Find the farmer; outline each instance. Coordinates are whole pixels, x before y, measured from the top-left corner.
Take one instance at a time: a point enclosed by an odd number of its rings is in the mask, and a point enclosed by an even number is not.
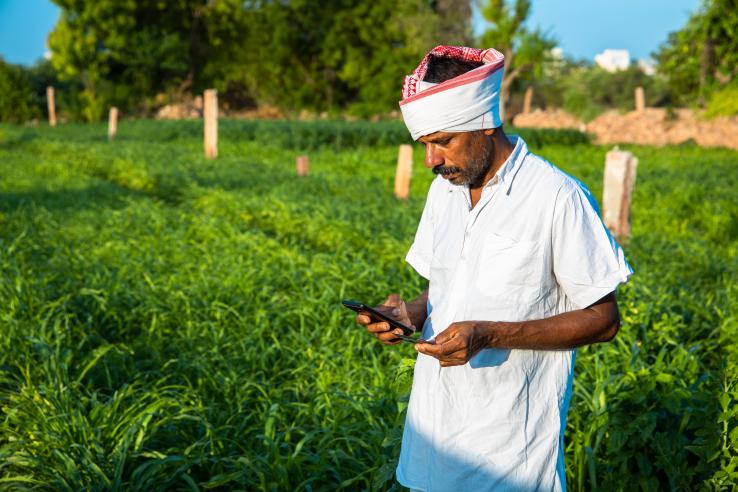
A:
[[[406,324],[422,328],[422,338],[431,342],[415,345],[418,353],[397,471],[398,482],[412,489],[432,491],[495,491],[566,490],[563,435],[570,398],[576,347],[613,339],[620,326],[615,290],[633,274],[620,248],[601,221],[595,199],[584,184],[528,150],[523,138],[505,135],[499,115],[499,94],[505,57],[493,49],[441,46],[434,48],[404,81],[401,111],[412,138],[425,145],[425,165],[435,173],[413,243],[405,259],[430,283],[427,290],[408,303],[392,293],[378,309]],[[373,322],[363,314],[355,319],[384,344],[399,343],[387,323]]]

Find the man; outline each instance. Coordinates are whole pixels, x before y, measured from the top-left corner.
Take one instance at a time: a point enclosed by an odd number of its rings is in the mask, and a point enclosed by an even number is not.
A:
[[[494,50],[439,46],[430,52],[404,83],[401,110],[412,137],[425,145],[425,165],[438,175],[431,186],[415,238],[406,259],[429,283],[429,288],[407,304],[393,293],[378,309],[413,327],[422,327],[422,338],[431,342],[415,345],[418,352],[397,473],[399,483],[416,490],[540,490],[557,491],[566,490],[563,437],[570,396],[576,346],[612,340],[620,327],[615,291],[632,273],[622,251],[600,220],[595,199],[583,184],[529,151],[521,138],[506,137],[498,114],[499,92],[504,64],[503,56]],[[399,343],[387,323],[377,323],[361,313],[356,319],[385,344]]]

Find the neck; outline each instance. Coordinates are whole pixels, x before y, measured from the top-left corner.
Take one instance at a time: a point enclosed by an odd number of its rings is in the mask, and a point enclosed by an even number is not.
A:
[[[493,148],[493,161],[481,184],[476,187],[470,187],[470,191],[475,192],[481,192],[481,190],[495,175],[507,160],[514,149],[514,145],[510,143],[502,128],[498,128],[490,137]]]

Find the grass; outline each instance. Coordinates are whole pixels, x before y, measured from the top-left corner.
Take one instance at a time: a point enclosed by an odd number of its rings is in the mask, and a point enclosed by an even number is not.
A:
[[[297,148],[242,137],[237,122],[223,122],[219,159],[203,159],[198,122],[123,121],[117,141],[107,143],[103,125],[64,125],[55,129],[0,126],[0,442],[0,488],[55,490],[377,490],[399,488],[392,480],[412,368],[412,348],[380,346],[353,324],[351,313],[338,305],[343,297],[379,302],[391,291],[414,298],[425,286],[403,259],[415,231],[430,180],[417,147],[410,200],[402,204],[391,196],[397,147],[336,144],[310,148],[311,176],[299,179],[293,170]],[[633,210],[633,235],[625,251],[637,275],[618,293],[624,327],[613,343],[580,349],[566,439],[569,489],[732,489],[738,482],[736,384],[738,317],[736,252],[738,229],[736,151],[681,146],[664,148],[631,147],[640,160]],[[600,197],[605,148],[588,145],[552,145],[543,140],[535,151],[582,179]]]

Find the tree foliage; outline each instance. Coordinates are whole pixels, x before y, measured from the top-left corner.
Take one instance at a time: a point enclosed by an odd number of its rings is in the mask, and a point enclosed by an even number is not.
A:
[[[709,118],[724,116],[731,116],[738,115],[738,84],[732,84],[732,85],[716,91],[712,94],[709,102],[706,108],[705,115]]]
[[[0,95],[0,122],[22,122],[39,116],[39,112],[31,86],[30,80],[21,67],[7,63],[0,57]]]
[[[330,111],[347,109],[362,116],[396,109],[403,76],[411,70],[427,50],[439,42],[466,42],[470,31],[470,6],[462,0],[383,0],[368,2],[341,0],[242,1],[238,0],[174,0],[150,2],[103,0],[54,0],[62,9],[61,17],[49,39],[53,63],[63,78],[79,80],[83,87],[80,95],[87,119],[99,119],[110,104],[132,109],[147,109],[154,95],[164,93],[174,97],[201,92],[205,87],[217,87],[222,93],[227,104],[266,103],[290,110]]]
[[[525,26],[525,22],[530,12],[531,4],[530,0],[515,0],[514,4],[505,0],[488,0],[487,4],[482,7],[482,15],[492,25],[481,35],[481,44],[486,47],[493,47],[505,55],[505,73],[502,81],[500,106],[501,116],[505,120],[505,104],[509,99],[512,84],[518,78],[527,73],[540,76],[544,63],[548,60],[551,49],[555,47],[555,40],[547,34],[537,29],[531,30]]]
[[[646,105],[652,107],[671,105],[671,97],[661,78],[647,75],[637,66],[632,65],[626,69],[613,72],[609,72],[598,66],[582,66],[571,69],[567,75],[561,77],[559,81],[562,97],[561,105],[566,111],[578,116],[586,121],[592,119],[608,109],[618,109],[622,111],[634,111],[634,95],[636,87],[643,87],[646,98]]]
[[[349,95],[354,95],[355,102],[351,103],[350,110],[357,115],[366,116],[376,112],[381,108],[397,109],[397,103],[400,97],[403,77],[414,69],[424,55],[435,43],[440,28],[439,17],[425,2],[415,0],[403,2],[394,5],[387,2],[363,3],[337,17],[336,29],[327,40],[327,49],[333,53],[332,62],[336,67],[339,79],[350,90]]]
[[[429,49],[440,43],[458,43],[467,41],[470,24],[470,9],[458,8],[459,0],[434,1],[414,0],[359,2],[348,0],[331,0],[318,3],[307,0],[267,3],[252,11],[253,18],[249,48],[241,51],[238,66],[230,78],[231,83],[243,83],[259,102],[265,102],[285,108],[325,111],[344,109],[361,116],[396,110],[403,77],[411,71]]]
[[[105,111],[108,104],[128,105],[132,101],[141,100],[158,92],[172,91],[200,90],[218,76],[219,62],[232,58],[233,42],[241,38],[248,24],[243,22],[240,2],[233,0],[206,2],[194,0],[173,0],[153,2],[102,0],[54,0],[61,8],[61,17],[49,39],[49,46],[53,53],[52,62],[62,78],[78,78],[84,87],[80,95],[86,109],[86,119],[98,119]]]
[[[674,99],[664,77],[658,74],[648,75],[634,63],[626,69],[610,72],[590,62],[566,58],[562,58],[544,63],[541,77],[535,77],[526,75],[519,78],[513,86],[513,104],[509,105],[518,109],[522,106],[523,93],[527,87],[533,88],[533,96],[532,107],[543,108],[562,108],[567,112],[585,121],[589,121],[607,110],[616,109],[622,112],[634,110],[636,87],[643,87],[645,95],[647,107],[673,107]]]
[[[668,77],[671,90],[680,96],[682,103],[695,103],[704,104],[715,90],[725,87],[738,79],[738,0],[704,0],[700,9],[690,17],[687,23],[681,30],[671,33],[666,43],[662,45],[656,55],[659,66],[659,71]]]

